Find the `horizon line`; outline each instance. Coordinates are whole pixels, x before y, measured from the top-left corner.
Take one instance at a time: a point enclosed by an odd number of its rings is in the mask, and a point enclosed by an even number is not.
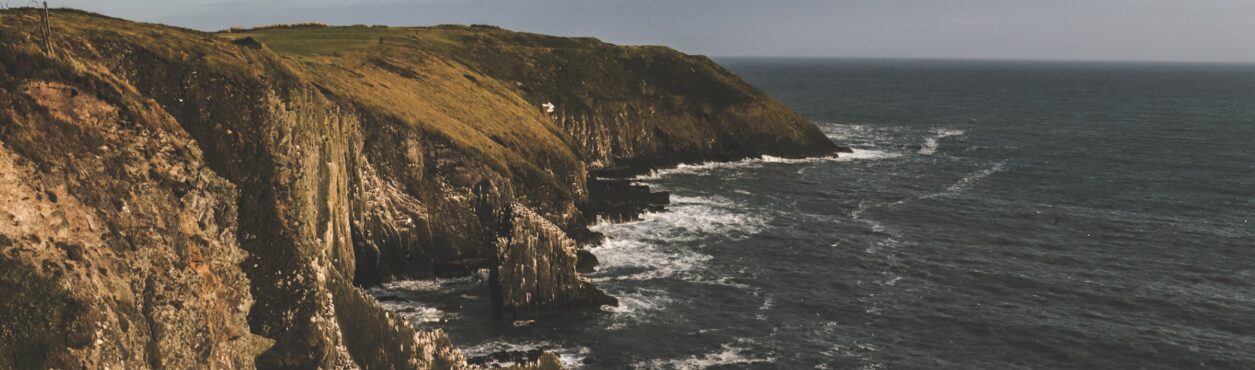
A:
[[[918,61],[957,62],[1061,63],[1126,64],[1229,65],[1234,66],[1255,65],[1255,60],[1192,60],[1170,59],[1123,59],[1048,57],[963,57],[943,56],[939,57],[919,56],[835,56],[807,55],[723,55],[684,51],[673,45],[661,43],[621,43],[607,40],[603,37],[589,34],[579,35],[541,32],[492,24],[485,24],[509,31],[559,37],[591,37],[607,43],[624,46],[664,46],[689,54],[706,56],[715,59],[783,59],[848,60]],[[246,26],[237,25],[215,30],[204,29],[157,20],[142,20],[122,17],[86,9],[70,7],[50,7],[49,10],[64,10],[87,13],[131,22],[146,23],[210,33],[227,32],[235,28],[254,28],[286,24],[319,23],[328,27],[383,26],[394,28],[425,28],[445,26],[474,26],[478,24],[458,23],[440,23],[424,25],[369,24],[359,23],[350,24],[334,22],[330,23],[322,21],[288,22],[278,22],[260,25]],[[0,10],[40,10],[43,8],[31,6],[0,7]]]
[[[1091,63],[1098,64],[1102,63],[1115,64],[1199,64],[1222,65],[1250,65],[1255,66],[1255,61],[1219,61],[1197,60],[1167,60],[1101,59],[1052,58],[992,57],[911,57],[889,56],[797,56],[775,55],[704,55],[713,59],[777,59],[808,60],[893,61],[914,61],[925,62],[929,61],[942,62],[1008,62],[1031,63]]]

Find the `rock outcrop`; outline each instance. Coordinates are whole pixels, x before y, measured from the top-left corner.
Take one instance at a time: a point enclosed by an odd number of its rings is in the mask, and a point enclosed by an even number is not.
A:
[[[489,27],[440,26],[422,29],[440,38],[421,38],[416,41],[425,48],[436,50],[489,76],[514,85],[519,95],[545,111],[593,170],[641,169],[687,162],[739,159],[767,154],[790,157],[825,155],[844,150],[831,143],[813,124],[704,56],[687,55],[662,46],[616,46],[590,38],[570,38],[520,33]]]
[[[617,305],[617,300],[594,288],[590,282],[581,278],[577,270],[576,244],[560,229],[519,203],[512,208],[496,245],[498,263],[491,269],[490,281],[493,303],[503,317],[513,320],[560,310],[584,306]]]
[[[566,309],[615,303],[579,275],[594,259],[577,247],[598,238],[585,227],[592,217],[631,218],[633,204],[658,205],[666,200],[626,184],[590,185],[590,172],[663,165],[682,160],[733,159],[768,154],[783,156],[826,155],[839,150],[803,119],[704,58],[655,47],[619,47],[587,39],[564,39],[479,27],[282,27],[214,33],[137,23],[71,10],[52,11],[52,51],[44,50],[34,9],[0,10],[0,297],[0,368],[464,368],[467,360],[442,333],[419,331],[383,308],[359,288],[395,279],[462,275],[489,268],[495,306],[506,318],[531,317]],[[589,200],[621,194],[626,200]],[[554,366],[549,355],[537,366]]]

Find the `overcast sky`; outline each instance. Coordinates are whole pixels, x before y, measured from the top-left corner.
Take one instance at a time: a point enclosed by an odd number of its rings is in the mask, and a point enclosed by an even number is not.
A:
[[[50,6],[74,7],[129,19],[170,24],[205,30],[288,22],[317,21],[332,24],[430,25],[446,23],[487,23],[517,30],[560,35],[592,36],[618,44],[665,44],[686,52],[720,56],[770,56],[1099,60],[1255,62],[1255,0],[583,0],[163,0],[49,0]],[[11,5],[22,5],[29,0],[0,0]]]

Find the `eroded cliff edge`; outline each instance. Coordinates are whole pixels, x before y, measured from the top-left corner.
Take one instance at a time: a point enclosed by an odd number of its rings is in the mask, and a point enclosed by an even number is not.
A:
[[[119,368],[259,367],[270,368],[461,368],[466,361],[441,332],[420,332],[382,308],[358,287],[396,279],[457,275],[492,268],[496,306],[509,318],[614,302],[576,273],[578,243],[596,239],[585,227],[601,208],[589,193],[590,172],[648,168],[683,161],[736,159],[767,154],[790,157],[832,154],[839,149],[808,122],[707,59],[657,47],[624,47],[593,41],[517,33],[489,27],[284,27],[211,33],[126,21],[71,10],[52,11],[52,53],[43,50],[34,9],[0,11],[0,268],[0,330],[0,367]]]

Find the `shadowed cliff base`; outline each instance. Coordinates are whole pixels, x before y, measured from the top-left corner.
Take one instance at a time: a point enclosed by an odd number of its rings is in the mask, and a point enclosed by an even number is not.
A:
[[[589,264],[577,244],[598,238],[585,227],[598,214],[628,214],[618,196],[661,205],[660,198],[630,187],[614,191],[590,183],[590,171],[689,161],[733,159],[769,154],[790,157],[833,154],[839,149],[804,119],[708,60],[659,47],[622,47],[587,39],[556,38],[483,27],[446,26],[422,28],[292,26],[210,33],[127,21],[71,10],[51,11],[51,53],[43,47],[39,13],[32,9],[0,10],[0,190],[7,209],[0,216],[1,290],[14,300],[0,309],[22,313],[0,323],[0,367],[43,367],[73,364],[97,368],[217,367],[222,368],[463,368],[467,360],[441,332],[421,332],[383,308],[358,287],[394,280],[461,275],[492,268],[496,307],[504,317],[540,316],[560,310],[614,303],[577,272]],[[18,281],[61,287],[34,291]],[[537,366],[552,366],[552,357],[541,356]],[[32,338],[31,328],[52,332]]]

